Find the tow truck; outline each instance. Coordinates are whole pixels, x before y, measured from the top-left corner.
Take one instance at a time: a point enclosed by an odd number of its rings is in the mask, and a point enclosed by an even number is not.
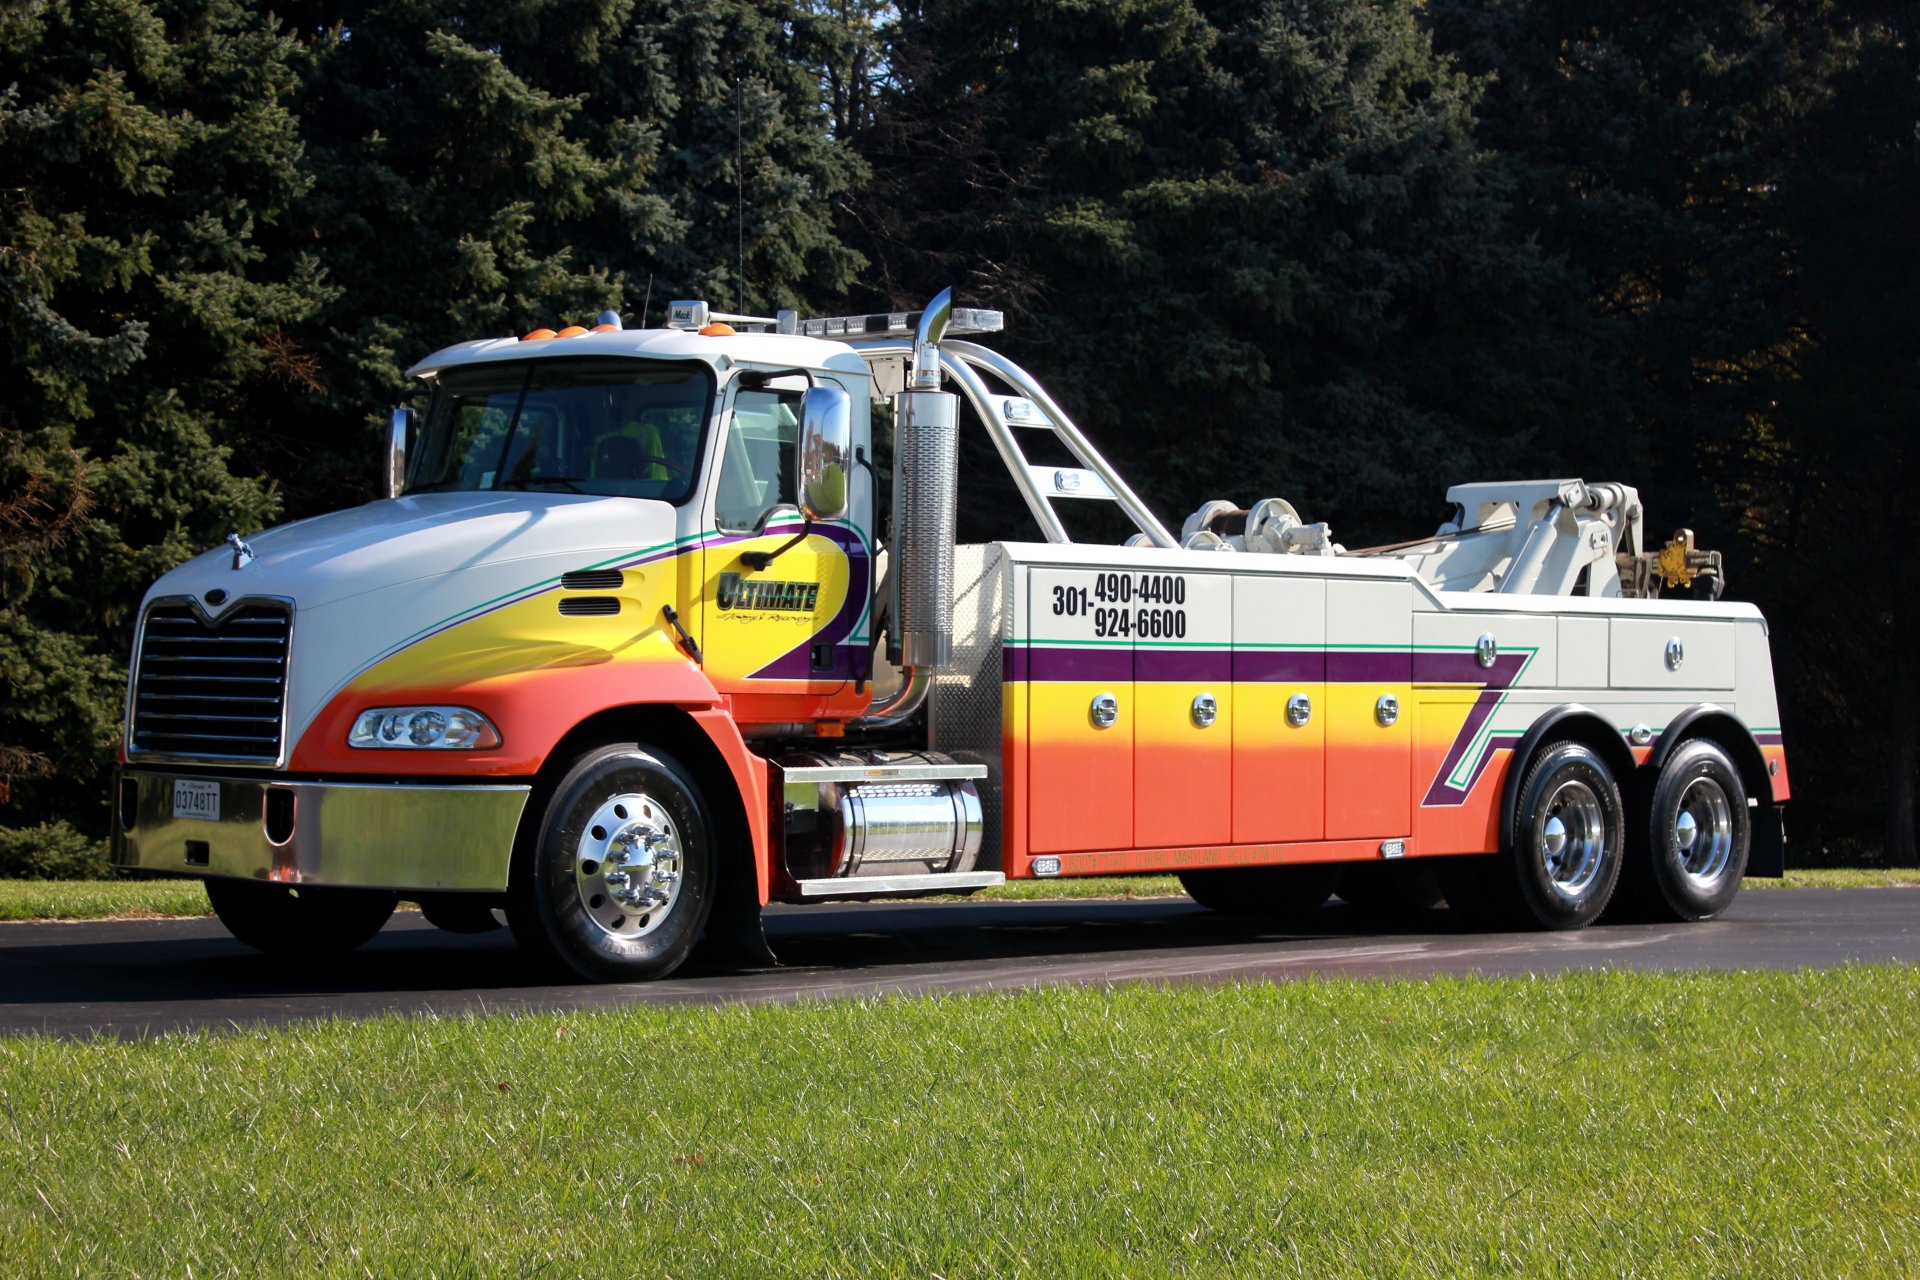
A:
[[[120,867],[198,877],[232,935],[262,951],[308,956],[360,946],[405,898],[450,931],[509,927],[533,959],[586,980],[643,980],[671,973],[700,941],[766,958],[762,906],[971,892],[1006,880],[1172,872],[1203,906],[1296,924],[1330,897],[1436,896],[1487,927],[1578,929],[1611,908],[1684,921],[1722,913],[1746,876],[1781,874],[1788,781],[1764,618],[1750,605],[1718,600],[1722,563],[1685,532],[1654,545],[1636,488],[1573,478],[1455,484],[1443,526],[1394,545],[1349,549],[1283,499],[1207,501],[1176,531],[1161,522],[1036,378],[983,340],[1005,328],[1001,312],[954,307],[949,289],[919,311],[811,319],[720,314],[701,301],[672,302],[664,328],[624,328],[619,317],[446,347],[411,368],[426,405],[394,411],[381,500],[241,537],[186,562],[153,585],[139,610],[114,803],[113,859]],[[1025,540],[957,541],[961,433],[988,442],[1033,526]],[[1098,543],[1068,536],[1095,509],[1130,534]]]

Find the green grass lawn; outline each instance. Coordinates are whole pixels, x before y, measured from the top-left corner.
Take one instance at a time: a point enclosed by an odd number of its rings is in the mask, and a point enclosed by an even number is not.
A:
[[[120,1043],[0,1040],[0,1275],[785,1276],[1173,1275],[1910,1276],[1920,1270],[1920,970],[1878,967],[1792,974],[1642,975],[1067,990],[817,1004],[342,1023]]]
[[[65,920],[203,915],[210,911],[200,881],[161,879],[136,881],[0,881],[0,922],[26,920]],[[1014,882],[980,891],[973,899],[993,901],[1183,897],[1184,893],[1174,876],[1140,876],[1136,877],[1096,877]],[[1790,871],[1785,880],[1747,880],[1746,890],[1782,887],[1920,887],[1920,870],[1844,870]]]

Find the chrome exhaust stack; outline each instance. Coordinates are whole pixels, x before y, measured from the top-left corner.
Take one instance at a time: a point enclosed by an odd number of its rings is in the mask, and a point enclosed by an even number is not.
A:
[[[900,691],[853,727],[873,730],[897,726],[918,709],[931,685],[931,674],[951,667],[954,597],[954,550],[956,535],[959,397],[942,389],[939,344],[952,315],[951,288],[938,294],[922,312],[914,341],[909,387],[894,396],[894,466],[891,619],[888,657],[904,669]]]

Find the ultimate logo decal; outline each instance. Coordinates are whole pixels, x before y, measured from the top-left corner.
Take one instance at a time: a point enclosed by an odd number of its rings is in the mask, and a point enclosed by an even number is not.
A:
[[[740,573],[724,572],[720,575],[716,600],[719,609],[729,611],[772,611],[810,614],[815,610],[820,590],[819,582],[744,578]]]

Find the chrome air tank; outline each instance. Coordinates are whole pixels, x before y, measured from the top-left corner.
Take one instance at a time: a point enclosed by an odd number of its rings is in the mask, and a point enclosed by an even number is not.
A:
[[[982,806],[977,788],[971,779],[936,776],[961,770],[950,758],[933,753],[824,754],[807,752],[781,757],[780,766],[797,772],[783,788],[787,867],[796,880],[907,874],[936,874],[971,870],[979,855],[983,834]],[[828,768],[838,776],[831,780],[803,779],[799,771]]]

